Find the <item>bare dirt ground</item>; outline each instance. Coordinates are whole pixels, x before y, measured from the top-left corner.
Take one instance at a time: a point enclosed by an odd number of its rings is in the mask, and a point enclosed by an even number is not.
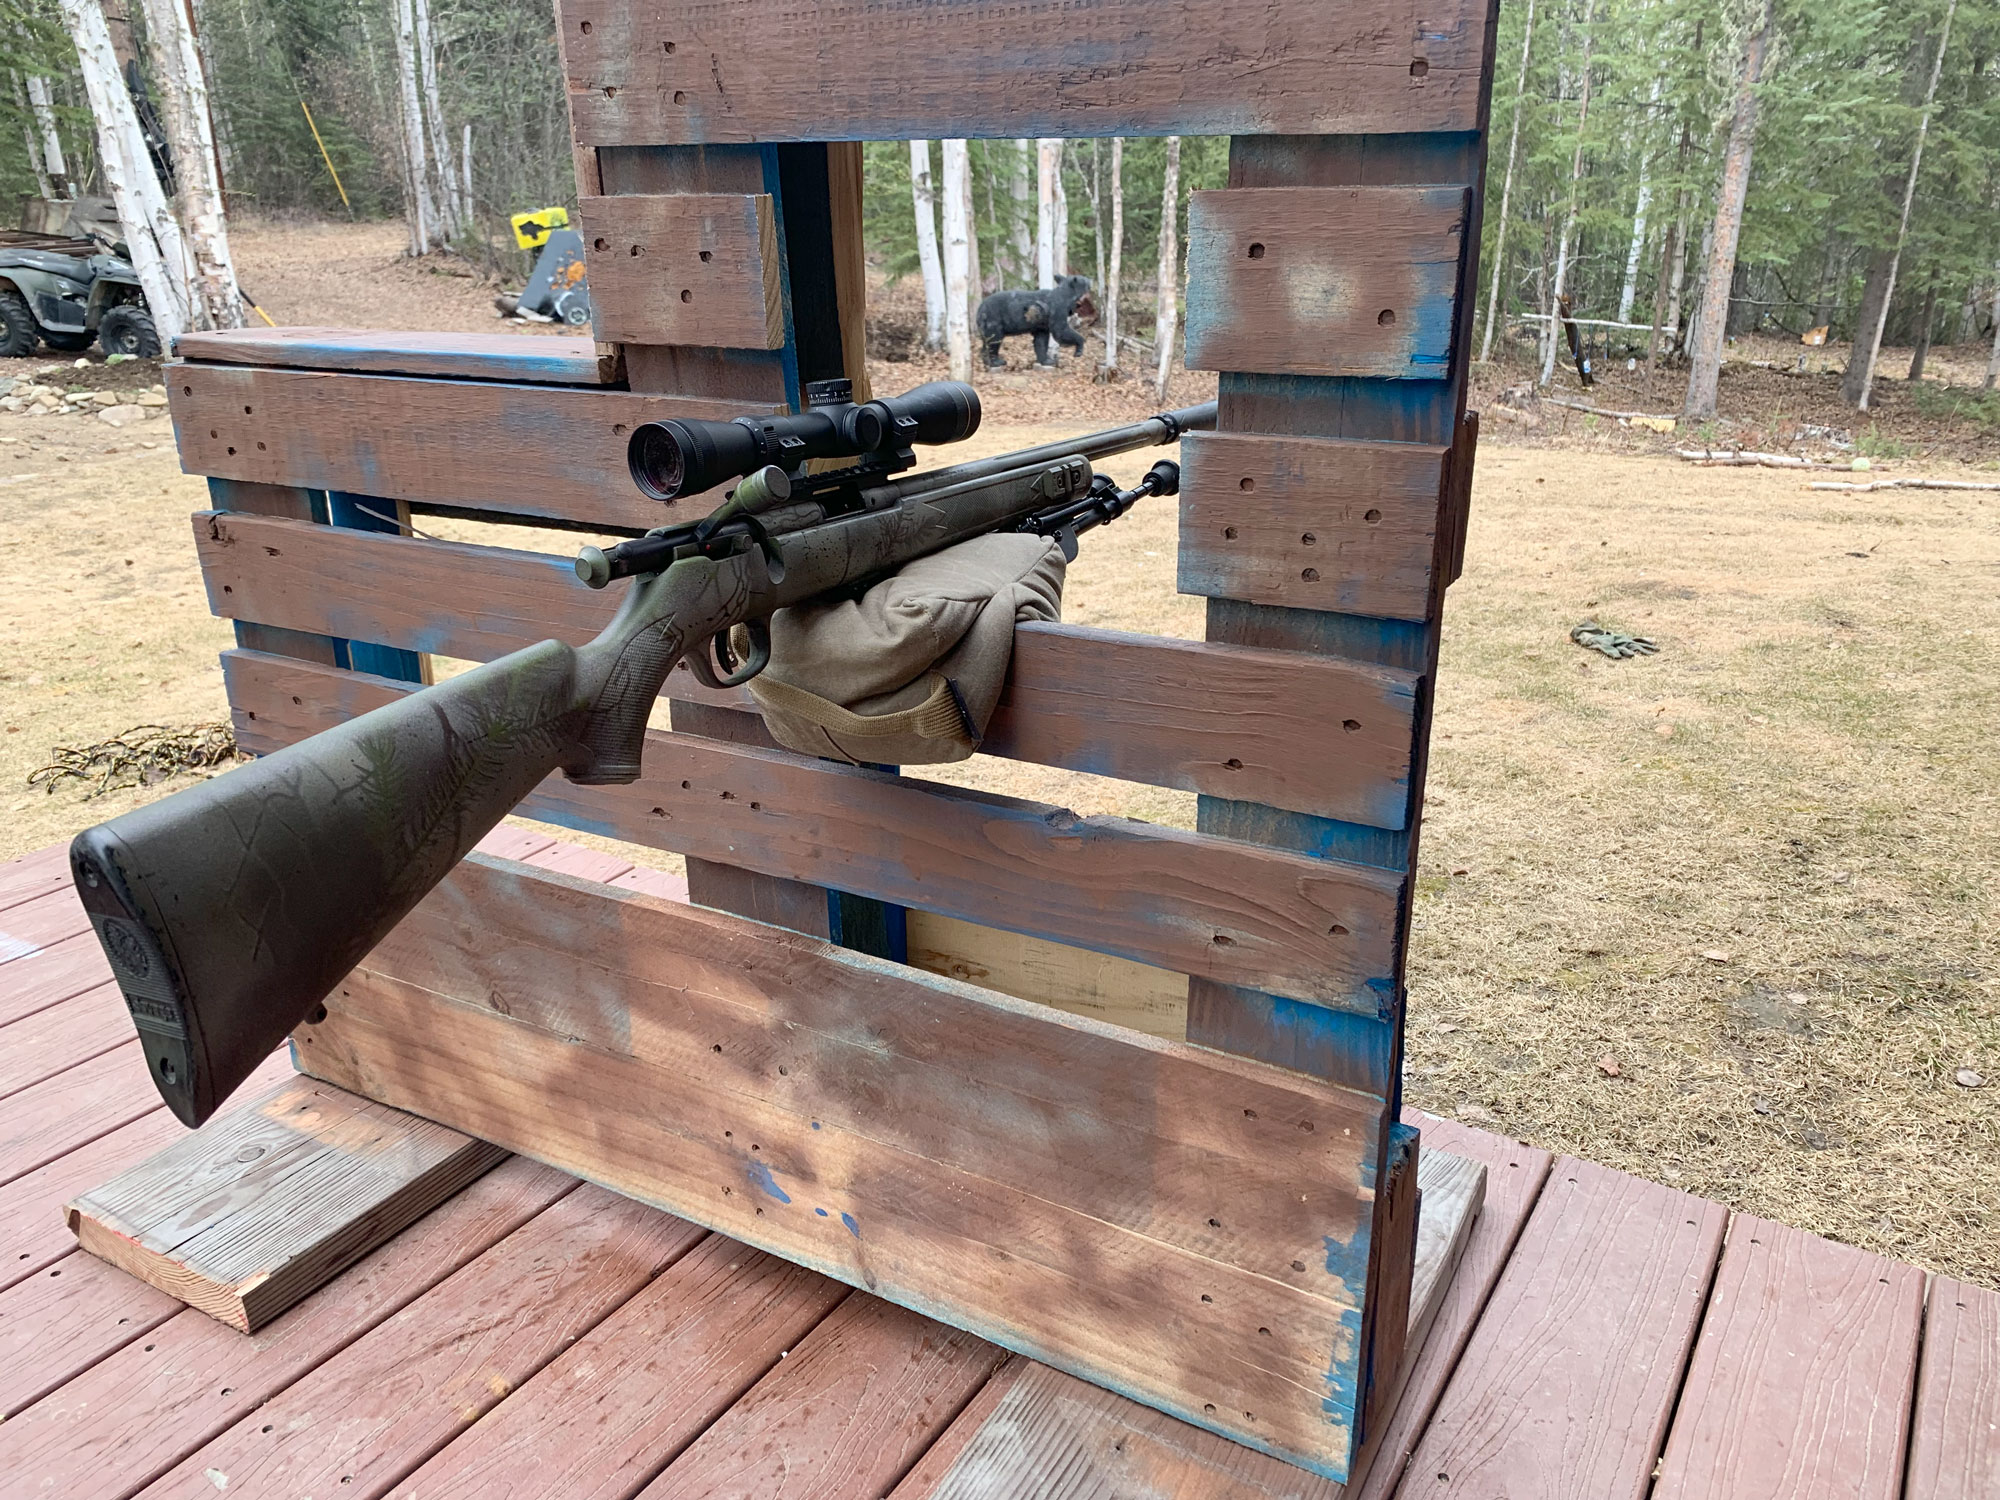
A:
[[[2000,957],[1995,925],[2000,699],[2000,493],[1810,491],[1798,472],[1693,468],[1657,452],[1654,436],[1603,424],[1570,433],[1489,424],[1478,462],[1467,573],[1449,594],[1411,964],[1407,1089],[1412,1102],[1915,1262],[2000,1287]],[[10,523],[0,586],[0,857],[18,856],[187,780],[88,799],[75,784],[47,796],[24,785],[54,745],[93,741],[144,722],[187,723],[227,716],[215,657],[232,635],[208,614],[186,517],[206,502],[201,480],[179,474],[164,421],[116,431],[88,417],[0,417],[0,506]],[[1191,637],[1202,632],[1201,602],[1173,593],[1174,511],[1147,506],[1087,542],[1065,601],[1070,620]],[[1149,412],[1152,392],[1069,368],[987,383],[980,452]],[[940,776],[1077,807],[1188,826],[1191,797],[979,758]],[[1658,657],[1613,663],[1570,644],[1567,629],[1588,616],[1657,638]],[[1991,480],[2000,447],[1884,460],[1887,472]],[[874,371],[880,390],[931,372],[891,363]],[[1170,401],[1202,399],[1201,376],[1181,376]],[[301,322],[333,319],[302,299]],[[401,326],[436,322],[420,304]]]

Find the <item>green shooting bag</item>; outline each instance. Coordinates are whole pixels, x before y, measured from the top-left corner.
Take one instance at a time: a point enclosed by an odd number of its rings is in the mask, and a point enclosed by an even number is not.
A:
[[[770,664],[748,684],[773,739],[789,749],[854,764],[916,765],[961,761],[976,751],[1004,686],[1016,623],[1059,620],[1065,561],[1059,545],[1043,537],[1017,533],[984,535],[912,562],[858,598],[779,609],[770,622]]]

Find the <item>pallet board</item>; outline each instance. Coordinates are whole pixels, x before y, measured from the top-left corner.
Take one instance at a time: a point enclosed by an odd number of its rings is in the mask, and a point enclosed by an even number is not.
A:
[[[205,1313],[246,1332],[255,1330],[504,1158],[499,1147],[306,1079],[291,1079],[253,1103],[218,1118],[135,1167],[77,1197],[64,1211],[82,1248]]]
[[[1401,828],[1407,820],[1417,680],[1392,668],[1174,641],[1079,626],[1035,625],[1019,630],[1009,685],[982,748],[989,753],[1220,796],[1247,797],[1380,827]],[[614,613],[621,593],[587,589],[564,557],[370,533],[344,534],[299,522],[216,512],[197,516],[194,537],[213,609],[227,618],[483,661],[552,637],[577,646],[593,638]],[[668,695],[707,697],[684,668],[668,678]]]
[[[585,146],[875,139],[1108,135],[1470,131],[1483,125],[1482,73],[1491,67],[1486,5],[1479,0],[1442,0],[1416,23],[1408,8],[1383,0],[1359,0],[1332,13],[1308,0],[1281,0],[1249,10],[1211,0],[1163,9],[1144,0],[1114,0],[1085,10],[1053,0],[965,8],[918,1],[815,0],[774,10],[753,0],[721,0],[695,11],[660,10],[622,0],[565,0],[561,20],[572,124]],[[802,55],[813,58],[815,85],[800,89],[794,68]]]
[[[608,340],[776,350],[785,344],[785,315],[773,196],[763,193],[584,196],[579,211],[593,269],[591,289],[597,335]]]
[[[620,379],[619,359],[589,338],[526,333],[478,334],[289,326],[184,333],[174,340],[173,355],[182,360],[369,373],[437,376],[566,385],[609,385]]]
[[[1354,1314],[1369,1261],[1368,1174],[1380,1103],[1288,1074],[1118,1032],[715,913],[627,898],[474,856],[329,998],[328,1019],[297,1034],[300,1060],[314,1075],[388,1101],[420,1101],[435,1118],[662,1206],[1035,1356],[1111,1378],[1188,1419],[1324,1468],[1345,1463],[1347,1423],[1323,1408],[1328,1372],[1351,1353]],[[593,1129],[584,1101],[647,1100],[614,1136]],[[477,909],[496,937],[476,953],[448,942]],[[1300,1195],[1300,1173],[1328,1187]],[[979,1192],[938,1190],[977,1180]]]
[[[1376,1014],[1401,909],[1402,880],[1389,872],[1277,853],[1131,820],[1077,816],[1045,805],[694,736],[650,731],[644,774],[629,786],[582,787],[554,775],[521,804],[528,816],[796,881],[808,881],[1235,984],[1272,985],[1321,1005]],[[266,752],[324,726],[303,711],[315,699],[294,666],[284,671],[296,692],[254,686],[240,654],[230,674],[241,744]],[[347,712],[365,711],[409,687],[352,674],[340,683]]]

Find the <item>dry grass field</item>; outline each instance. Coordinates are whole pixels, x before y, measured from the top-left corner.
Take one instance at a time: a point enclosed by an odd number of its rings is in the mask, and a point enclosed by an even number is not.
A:
[[[1902,1258],[2000,1287],[2000,836],[2000,493],[1810,491],[1801,473],[1695,468],[1578,430],[1570,447],[1514,446],[1493,430],[1479,457],[1467,570],[1448,601],[1410,978],[1407,1090],[1413,1102]],[[142,723],[186,723],[226,716],[216,656],[232,635],[208,614],[186,517],[206,503],[201,480],[180,475],[165,421],[115,431],[87,418],[0,418],[0,506],[8,521],[0,594],[0,858],[39,848],[181,781],[89,799],[74,784],[47,796],[24,785],[55,745],[89,742]],[[1089,539],[1071,578],[1068,619],[1198,637],[1202,605],[1173,593],[1174,511],[1158,504]],[[1007,763],[978,761],[939,775],[1076,807],[1189,825],[1192,798]],[[1570,644],[1568,628],[1590,616],[1658,639],[1658,657],[1613,663]],[[1009,420],[998,388],[978,449],[995,452],[1080,426]],[[1906,460],[1890,471],[1992,479],[1991,470]]]

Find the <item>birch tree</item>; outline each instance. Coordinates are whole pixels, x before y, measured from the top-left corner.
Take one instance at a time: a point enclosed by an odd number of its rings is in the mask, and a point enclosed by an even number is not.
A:
[[[162,191],[116,57],[100,0],[59,0],[63,18],[74,43],[95,126],[101,174],[113,198],[133,266],[163,349],[190,326],[186,254],[178,225]]]
[[[1727,148],[1699,314],[1690,338],[1690,376],[1683,410],[1688,418],[1705,419],[1715,417],[1720,368],[1744,204],[1750,178],[1758,111],[1758,89],[1768,56],[1774,22],[1774,0],[1764,0],[1762,19],[1746,43]]]
[[[1652,80],[1647,108],[1638,131],[1638,179],[1633,226],[1621,289],[1617,320],[1629,321],[1636,295],[1638,276],[1647,234],[1652,185],[1650,173],[1651,153],[1647,134],[1660,101],[1663,80],[1657,72]]]
[[[431,23],[428,0],[413,0],[413,19],[421,77],[429,154],[436,164],[440,230],[447,241],[458,238],[464,226],[459,223],[457,176],[444,123],[439,93],[434,30]]]
[[[1517,77],[1507,163],[1503,179],[1503,187],[1486,319],[1479,359],[1482,364],[1490,359],[1496,318],[1501,298],[1502,273],[1505,262],[1511,200],[1519,151],[1521,124],[1534,31],[1536,0],[1528,0],[1521,56]]]
[[[1057,278],[1065,277],[1070,273],[1069,250],[1069,202],[1064,169],[1068,143],[1059,139],[1056,143],[1053,182],[1054,221],[1053,238],[1054,273]]]
[[[914,140],[909,143],[911,180],[915,225],[926,311],[925,348],[936,349],[944,343],[945,292],[937,240],[935,195],[931,180],[929,140]]]
[[[9,72],[18,107],[22,108],[24,117],[23,132],[30,168],[35,178],[39,196],[47,201],[56,198],[56,190],[46,166],[42,146],[37,136],[36,127],[28,113],[28,100],[19,74]]]
[[[1992,391],[2000,381],[2000,263],[1995,264],[1996,279],[1992,305],[1992,314],[1994,327],[1992,348],[1984,375],[1983,390]]]
[[[1181,137],[1168,135],[1165,144],[1166,151],[1159,244],[1156,313],[1156,399],[1164,403],[1171,371],[1172,352],[1178,312],[1178,231],[1177,218],[1181,149]]]
[[[1910,223],[1911,212],[1944,59],[1957,6],[1957,0],[1949,0],[1924,99],[1903,196],[1897,234],[1888,269],[1887,279],[1871,325],[1858,331],[1851,359],[1860,363],[1862,371],[1857,409],[1868,411],[1877,360]]]
[[[982,257],[982,250],[974,214],[974,182],[969,145],[961,164],[961,191],[967,214],[967,250],[968,268],[967,309],[970,326],[976,327],[978,305],[985,294],[986,285]]]
[[[968,298],[970,216],[967,142],[948,138],[943,143],[943,265],[945,338],[951,379],[970,381],[972,368]]]
[[[1008,182],[1012,212],[1009,224],[1005,226],[1006,237],[1012,248],[1009,270],[1016,282],[1025,284],[1033,273],[1035,250],[1030,204],[1033,194],[1031,183],[1034,176],[1035,153],[1031,142],[1024,138],[1014,141],[1014,154]],[[1001,226],[996,224],[996,244],[1000,236]]]
[[[142,0],[154,72],[163,93],[162,121],[174,156],[176,200],[189,261],[188,275],[196,324],[205,330],[242,328],[247,320],[229,249],[226,213],[213,134],[204,65],[191,22],[181,0]]]
[[[1108,378],[1115,378],[1119,370],[1119,315],[1124,229],[1123,159],[1124,137],[1115,137],[1111,142],[1108,192],[1111,202],[1108,259],[1104,289],[1105,371]],[[2000,358],[2000,332],[1996,332],[1996,358]]]
[[[1545,387],[1551,384],[1559,345],[1558,316],[1567,288],[1571,251],[1577,223],[1592,86],[1592,24],[1596,0],[1586,0],[1582,21],[1582,46],[1580,96],[1568,194],[1558,243],[1554,274],[1546,306],[1543,328],[1543,353],[1540,384]]]
[[[1061,140],[1044,138],[1037,142],[1036,259],[1037,287],[1052,288],[1056,275],[1056,208],[1055,197],[1059,182]]]
[[[71,182],[62,146],[48,81],[45,77],[30,75],[25,79],[25,89],[36,130],[39,134],[41,161],[53,191],[46,196],[70,198],[75,196],[75,184]]]
[[[418,65],[412,0],[394,0],[402,109],[401,128],[404,166],[409,187],[406,209],[411,231],[411,254],[418,257],[429,252],[437,219],[431,196],[418,77]]]

